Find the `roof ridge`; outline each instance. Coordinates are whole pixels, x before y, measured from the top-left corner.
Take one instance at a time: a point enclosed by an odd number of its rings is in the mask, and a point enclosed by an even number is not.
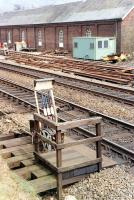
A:
[[[0,26],[17,25],[39,24],[57,23],[72,22],[87,21],[104,20],[119,19],[123,19],[132,9],[134,5],[134,0],[88,0],[84,1],[84,2],[80,0],[81,1],[67,3],[58,5],[49,5],[34,9],[12,12],[5,13],[4,15],[0,15]],[[102,11],[105,10],[105,12]],[[80,14],[83,13],[83,15]]]

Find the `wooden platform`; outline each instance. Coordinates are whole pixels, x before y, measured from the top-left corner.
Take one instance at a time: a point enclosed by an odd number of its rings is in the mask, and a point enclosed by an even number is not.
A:
[[[16,174],[27,180],[35,190],[38,193],[44,192],[57,187],[57,181],[56,177],[53,173],[53,171],[49,169],[45,166],[40,163],[37,163],[34,158],[33,151],[33,146],[31,143],[31,138],[30,136],[26,136],[18,138],[16,138],[12,133],[11,135],[1,136],[0,139],[0,155],[7,161],[9,168],[13,170]],[[95,163],[89,167],[81,169],[81,176],[80,173],[78,177],[77,170],[73,170],[77,164],[81,164],[86,162],[90,160],[94,160],[95,156],[95,151],[91,150],[88,146],[80,145],[78,146],[73,147],[63,150],[63,167],[69,167],[69,172],[65,172],[63,175],[63,185],[65,185],[71,183],[71,179],[68,179],[68,176],[71,177],[71,173],[73,173],[72,176],[76,175],[76,179],[75,181],[76,183],[80,179],[83,174],[87,174],[92,173],[97,171],[97,167]],[[43,157],[56,166],[56,160],[55,151],[41,154],[42,158]],[[103,158],[103,167],[108,167],[116,164],[116,163],[108,158],[104,157]],[[72,139],[66,137],[67,142],[68,141],[72,141]]]

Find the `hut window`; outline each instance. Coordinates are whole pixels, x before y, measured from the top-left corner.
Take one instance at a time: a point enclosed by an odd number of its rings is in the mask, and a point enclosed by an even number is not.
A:
[[[74,48],[78,48],[78,43],[76,42],[74,42]]]
[[[102,41],[98,41],[98,48],[102,48]]]
[[[104,43],[104,48],[108,48],[108,40],[105,40]]]
[[[11,32],[9,30],[8,35],[8,42],[10,45],[11,41]]]
[[[42,46],[42,33],[40,29],[38,32],[38,46]]]
[[[25,31],[22,31],[21,36],[22,41],[25,41]]]
[[[86,31],[86,37],[91,37],[91,31],[92,30],[88,29]]]
[[[59,33],[59,47],[64,47],[64,34],[63,30],[60,30]]]
[[[90,43],[90,49],[94,49],[94,43]]]

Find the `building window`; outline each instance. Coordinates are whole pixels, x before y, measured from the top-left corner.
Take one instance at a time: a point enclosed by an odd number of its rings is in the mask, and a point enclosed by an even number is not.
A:
[[[42,33],[40,29],[38,32],[38,46],[42,46]]]
[[[98,48],[102,48],[102,41],[98,41]]]
[[[91,37],[91,31],[92,30],[88,29],[86,31],[86,37]]]
[[[108,40],[105,40],[104,43],[104,48],[108,48]]]
[[[26,38],[25,37],[25,31],[22,31],[21,36],[22,42],[24,42]]]
[[[8,34],[8,42],[10,45],[11,41],[11,31],[9,31]]]
[[[63,30],[60,30],[59,33],[59,47],[63,48],[64,46],[64,34]]]

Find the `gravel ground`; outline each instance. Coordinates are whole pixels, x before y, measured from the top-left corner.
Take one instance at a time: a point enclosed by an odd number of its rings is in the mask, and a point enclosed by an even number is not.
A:
[[[14,132],[12,131],[17,131],[22,128],[24,127],[22,126],[21,126],[14,122],[13,120],[6,116],[2,117],[1,116],[0,123],[0,134],[9,134],[10,131]]]
[[[128,174],[129,168],[127,167],[121,166],[123,167],[116,166],[116,167],[103,170],[99,173],[95,173],[77,183],[63,189],[63,200],[134,200],[134,178],[129,172]],[[51,196],[51,197],[48,195],[43,198],[43,200],[56,200],[56,199],[55,195]]]
[[[102,200],[134,200],[134,179],[124,168],[116,167],[111,169],[106,169],[100,172],[101,173],[96,173],[78,183],[75,184],[68,188],[64,189],[64,196],[71,195],[75,196],[77,200],[97,200],[95,199]],[[133,124],[134,120],[134,109],[131,107],[126,105],[122,109],[122,104],[99,97],[93,96],[95,95],[84,94],[80,92],[72,90],[59,86],[55,86],[55,93],[56,95],[92,109],[96,110],[115,117],[126,120]],[[0,168],[2,172],[3,176],[1,177],[0,186],[1,197],[0,198],[2,200],[36,200],[38,199],[34,193],[35,192],[30,193],[24,192],[27,187],[27,191],[31,191],[30,187],[23,184],[23,189],[20,188],[20,184],[17,183],[15,178],[9,175],[11,173],[6,171],[7,168],[0,158]],[[10,119],[10,117],[18,121],[23,122],[26,126],[30,115],[27,116],[23,113],[18,113],[17,115],[14,113],[9,114],[9,120],[3,117],[1,119],[2,128],[7,131],[14,128],[23,127],[22,124],[18,124]],[[2,71],[2,75],[6,78],[12,79],[22,84],[32,86],[34,81],[30,78],[28,78],[17,75],[17,80],[16,75],[9,73]],[[5,100],[5,102],[0,104],[0,110],[5,108],[7,112],[15,112],[16,108],[13,108],[12,104],[8,104]],[[48,196],[43,198],[44,200],[49,199],[47,200],[51,200],[56,198]],[[0,126],[0,132],[1,130],[1,124]],[[4,128],[3,123],[5,126]]]
[[[9,100],[1,97],[0,100],[0,110],[7,113],[13,113],[18,112],[18,104],[16,107],[15,104],[11,102],[9,104]],[[19,109],[21,112],[21,107],[22,109],[21,105]],[[24,112],[24,109],[23,110]]]
[[[30,114],[25,115],[23,114],[12,114],[8,115],[0,117],[0,134],[7,134],[12,131],[13,133],[14,131],[17,132],[21,130],[28,130],[28,128],[27,128],[29,125],[29,120],[33,118],[32,117]]]
[[[75,90],[61,86],[56,86],[55,85],[54,90],[55,95],[68,100],[76,103],[86,107],[97,111],[110,116],[113,117],[126,121],[130,123],[134,123],[134,109],[132,106],[121,104],[123,103],[119,103],[113,100],[109,100],[102,97],[98,97],[90,94],[85,93]],[[23,76],[13,73],[5,71],[0,70],[0,74],[1,73],[3,77],[11,79],[16,81],[17,82],[29,87],[33,87],[33,79],[28,77]]]
[[[65,195],[71,195],[75,196],[77,200],[134,200],[134,178],[130,174],[125,171],[125,168],[122,168],[118,166],[115,167],[110,169],[106,169],[102,171],[99,173],[92,174],[90,177],[83,180],[78,183],[75,184],[64,190]]]
[[[55,92],[56,96],[59,96],[68,100],[76,103],[82,106],[84,106],[90,109],[92,109],[102,113],[122,120],[127,121],[130,123],[134,123],[134,109],[133,107],[128,105],[124,105],[113,100],[108,100],[102,97],[99,97],[89,94],[78,91],[72,90],[74,89],[65,88],[61,86],[56,86],[55,88]]]
[[[19,131],[20,129],[27,130],[26,126],[27,127],[29,127],[29,120],[32,119],[33,115],[31,113],[27,112],[24,111],[24,108],[14,106],[14,104],[13,103],[9,103],[9,100],[1,100],[0,103],[0,111],[7,113],[5,114],[7,115],[0,116],[0,134],[7,134],[11,131]]]
[[[21,75],[15,73],[2,70],[0,70],[1,77],[2,77],[13,80],[14,81],[20,84],[21,84],[25,85],[29,87],[33,87],[33,82],[34,78],[33,80],[32,78]]]
[[[117,62],[116,65],[126,67],[130,67],[134,66],[134,54],[132,58],[127,60],[128,61],[122,62]],[[113,64],[113,66],[114,66],[114,65]]]

